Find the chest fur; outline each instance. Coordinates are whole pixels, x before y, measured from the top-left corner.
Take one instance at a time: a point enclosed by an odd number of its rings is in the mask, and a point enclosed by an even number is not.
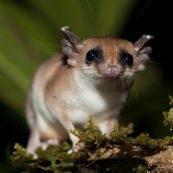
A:
[[[72,122],[77,123],[86,122],[88,118],[89,114],[90,116],[91,114],[96,121],[98,120],[101,121],[101,119],[105,119],[106,117],[114,115],[118,115],[119,112],[122,107],[123,104],[126,100],[128,95],[127,91],[118,91],[114,88],[104,87],[96,87],[92,82],[91,84],[87,81],[80,80],[80,82],[76,82],[74,92],[74,94],[70,96],[67,102],[66,102],[68,106],[68,113]]]

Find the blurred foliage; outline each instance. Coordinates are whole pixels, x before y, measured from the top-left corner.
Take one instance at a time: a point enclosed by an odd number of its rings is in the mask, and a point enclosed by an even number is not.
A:
[[[59,51],[59,44],[61,36],[59,29],[65,25],[69,25],[79,37],[84,38],[98,35],[100,36],[120,34],[125,23],[136,1],[137,0],[126,1],[128,0],[110,0],[109,2],[105,0],[100,1],[98,0],[77,0],[73,1],[65,0],[52,0],[51,2],[47,0],[13,1],[8,0],[4,1],[0,2],[0,72],[0,99],[10,107],[20,112],[23,108],[28,86],[34,71],[39,64],[45,59],[51,56],[55,52]]]
[[[170,103],[168,103],[172,106],[171,107],[168,112],[165,112],[164,110],[163,114],[164,118],[164,122],[165,126],[168,125],[172,126],[171,127],[170,129],[172,132],[173,124],[173,106],[172,108],[173,104],[173,97],[171,96],[169,96],[170,100]]]

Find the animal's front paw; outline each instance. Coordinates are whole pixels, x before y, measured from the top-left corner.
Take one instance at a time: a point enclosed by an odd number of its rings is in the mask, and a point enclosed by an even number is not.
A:
[[[46,150],[49,145],[58,145],[59,143],[57,139],[48,139],[48,140],[40,143],[40,147],[44,150]]]
[[[71,154],[73,152],[77,152],[85,147],[86,146],[82,143],[77,142],[76,144],[73,144],[72,150],[71,148],[68,152],[68,154]]]
[[[38,155],[37,157],[36,150],[39,148],[43,149],[41,150],[46,150],[49,145],[58,145],[59,143],[57,139],[48,139],[50,140],[40,142],[36,145],[35,146],[31,145],[33,146],[30,145],[27,149],[27,154],[30,155],[28,154],[32,154],[35,156],[32,158],[37,159]]]

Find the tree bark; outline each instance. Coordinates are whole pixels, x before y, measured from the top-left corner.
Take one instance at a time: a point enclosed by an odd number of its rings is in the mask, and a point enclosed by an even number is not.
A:
[[[151,173],[173,173],[173,146],[168,146],[167,149],[163,150],[155,150],[149,149],[145,147],[139,146],[128,146],[120,147],[116,145],[114,146],[112,146],[106,149],[104,148],[96,150],[95,152],[91,154],[90,158],[88,158],[88,161],[98,160],[113,159],[137,159],[146,162],[149,168],[148,172]]]

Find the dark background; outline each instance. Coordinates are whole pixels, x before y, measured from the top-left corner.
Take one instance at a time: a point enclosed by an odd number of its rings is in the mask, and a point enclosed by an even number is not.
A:
[[[151,44],[153,49],[153,51],[152,55],[153,61],[160,63],[160,67],[163,69],[164,73],[164,78],[169,80],[173,79],[173,75],[172,70],[173,66],[172,59],[173,61],[172,55],[172,51],[173,29],[173,18],[172,20],[173,13],[171,1],[165,0],[167,1],[155,0],[140,0],[140,3],[138,4],[130,18],[130,19],[126,25],[124,32],[124,36],[130,40],[133,40],[144,34],[150,34],[154,36],[155,37]]]
[[[166,110],[166,112],[169,108],[168,101],[169,103],[168,94],[173,95],[173,65],[172,61],[173,57],[172,53],[173,49],[172,47],[173,33],[173,6],[171,5],[171,1],[165,0],[166,1],[158,0],[140,0],[135,7],[126,24],[122,33],[122,37],[132,41],[136,41],[141,35],[146,34],[150,34],[155,37],[149,44],[153,49],[152,53],[151,58],[152,63],[147,64],[154,64],[155,72],[149,70],[147,74],[149,76],[144,76],[142,82],[147,81],[147,77],[152,78],[154,82],[147,88],[148,89],[143,88],[137,91],[138,93],[142,92],[143,94],[139,97],[130,98],[128,103],[125,107],[123,113],[125,121],[121,118],[122,121],[126,124],[132,121],[135,123],[135,134],[139,134],[140,132],[145,131],[149,132],[153,137],[162,137],[173,133],[169,131],[169,127],[164,127],[163,120],[162,111]],[[29,132],[24,117],[19,115],[20,113],[14,110],[3,102],[3,100],[0,100],[0,108],[1,112],[0,119],[0,134],[1,138],[0,147],[0,172],[13,172],[13,171],[10,165],[10,161],[9,156],[15,142],[18,142],[24,146],[25,146],[28,138]],[[29,4],[24,1],[15,0],[16,4],[26,6]],[[145,87],[147,84],[141,83]]]
[[[167,99],[166,95],[173,95],[173,57],[172,53],[173,25],[173,18],[172,20],[173,13],[172,6],[170,1],[152,0],[142,0],[136,7],[134,11],[126,25],[125,29],[123,33],[123,37],[134,41],[142,35],[145,34],[149,34],[154,36],[154,38],[149,44],[153,49],[150,62],[147,64],[155,64],[156,68],[160,68],[156,73],[152,73],[148,74],[142,84],[148,80],[149,76],[153,76],[150,78],[154,81],[159,79],[149,90],[144,92],[144,96],[141,97],[142,101],[138,99],[132,101],[135,106],[136,110],[142,110],[143,114],[142,120],[140,114],[140,113],[136,116],[134,118],[138,124],[135,124],[138,131],[146,131],[150,133],[154,137],[162,137],[169,134],[171,135],[173,133],[166,130],[169,130],[162,125],[163,119],[161,115],[164,110],[168,110],[167,106],[168,106],[169,99]],[[128,110],[124,112],[127,113],[131,108],[131,103],[127,106]],[[130,121],[131,117],[127,120]]]

